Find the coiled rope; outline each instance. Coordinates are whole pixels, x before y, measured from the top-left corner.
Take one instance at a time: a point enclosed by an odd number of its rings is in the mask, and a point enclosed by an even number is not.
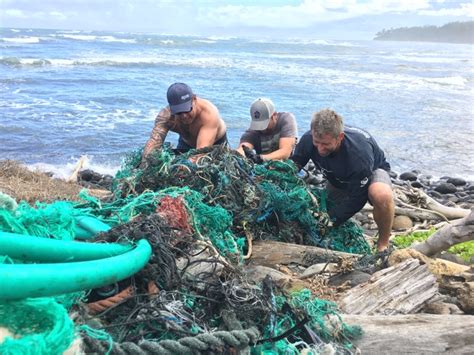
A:
[[[226,346],[238,349],[242,349],[257,342],[260,334],[256,327],[252,327],[244,330],[220,331],[209,333],[200,334],[193,337],[184,337],[178,340],[164,340],[157,342],[144,340],[137,344],[131,342],[117,343],[114,342],[111,347],[109,342],[93,338],[83,332],[83,338],[87,353],[91,352],[103,354],[120,355],[145,355],[150,354],[165,355],[174,354],[197,353],[205,352],[212,349],[222,349]]]

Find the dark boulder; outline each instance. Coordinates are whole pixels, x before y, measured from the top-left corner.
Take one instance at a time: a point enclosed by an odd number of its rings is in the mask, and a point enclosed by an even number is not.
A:
[[[416,181],[417,179],[417,175],[415,173],[411,172],[404,172],[398,177],[402,180],[409,181]]]
[[[441,182],[438,186],[436,186],[434,190],[442,194],[447,194],[456,192],[457,190],[456,186],[450,183]]]
[[[94,171],[89,169],[84,169],[86,170],[79,171],[78,176],[78,180],[81,181],[96,183],[102,180],[102,175]]]
[[[437,199],[441,199],[443,198],[442,194],[436,191],[429,191],[428,194],[429,195],[434,198]]]
[[[412,187],[417,188],[423,188],[424,186],[421,182],[417,181],[412,181],[411,184]]]
[[[343,274],[337,274],[329,279],[329,283],[330,285],[339,286],[347,282],[348,282],[349,286],[354,287],[362,283],[366,282],[370,279],[371,275],[362,271],[358,270],[354,270],[350,272]]]
[[[454,185],[455,186],[462,186],[466,185],[466,181],[464,179],[460,178],[449,178],[447,181],[447,183],[450,183]]]

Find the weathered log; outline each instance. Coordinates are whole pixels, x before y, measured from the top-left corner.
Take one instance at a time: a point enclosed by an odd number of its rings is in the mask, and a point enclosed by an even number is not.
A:
[[[394,185],[394,189],[395,195],[398,195],[398,197],[406,201],[399,201],[406,206],[406,202],[410,200],[415,200],[422,205],[421,209],[433,211],[444,216],[450,220],[466,217],[470,212],[470,210],[456,207],[450,207],[443,205],[432,198],[426,194],[423,190],[419,189],[405,187]],[[404,195],[404,198],[401,198],[400,194]]]
[[[426,265],[420,265],[419,261],[415,259],[409,259],[399,264],[374,273],[367,283],[362,284],[350,289],[338,303],[343,311],[348,314],[405,314],[414,313],[422,308],[426,302],[434,300],[438,294],[438,286],[436,282],[436,278],[430,273]]]
[[[431,272],[437,279],[441,293],[448,293],[452,296],[456,297],[461,308],[465,313],[474,314],[474,269],[468,266],[455,263],[441,259],[432,259],[421,253],[412,249],[401,249],[393,252],[388,259],[388,265],[395,265],[408,259],[415,258],[426,265]]]
[[[373,316],[351,315],[343,315],[344,322],[353,325],[360,325],[364,332],[363,337],[354,342],[355,346],[359,348],[363,354],[439,354],[443,353],[454,354],[472,354],[474,347],[474,316],[464,315],[445,315],[416,314],[412,315],[395,315],[389,316],[379,315]]]
[[[395,209],[395,215],[404,215],[409,217],[413,219],[421,220],[425,220],[436,221],[443,220],[443,217],[436,213],[430,211],[413,209],[408,208],[404,207],[400,207],[396,206]]]
[[[443,205],[432,198],[422,191],[420,189],[420,194],[425,196],[427,208],[440,213],[450,220],[462,218],[468,216],[471,210],[455,207],[450,207]]]
[[[71,182],[77,182],[77,179],[79,171],[84,167],[88,160],[87,156],[81,156],[77,163],[76,164],[75,168],[71,174],[66,180],[66,181]]]
[[[470,214],[463,218],[456,220],[437,231],[424,242],[413,246],[412,248],[428,256],[431,256],[449,248],[454,245],[465,241],[474,240],[474,210],[471,210]]]
[[[271,267],[275,267],[276,264],[287,265],[293,263],[305,266],[309,266],[317,263],[326,262],[336,262],[343,258],[358,258],[362,255],[335,251],[311,246],[293,244],[274,241],[254,241],[252,255],[248,262],[254,265],[261,265]]]
[[[412,208],[406,207],[395,206],[395,215],[402,215],[410,217],[411,219],[423,221],[425,220],[430,221],[436,221],[445,220],[441,214],[432,211],[421,209]],[[367,203],[363,208],[363,211],[369,212],[373,212],[373,206]]]

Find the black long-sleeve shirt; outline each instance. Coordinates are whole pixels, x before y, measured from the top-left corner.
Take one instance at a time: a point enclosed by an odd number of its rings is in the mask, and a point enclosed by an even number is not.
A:
[[[347,192],[348,196],[347,200],[341,205],[328,211],[330,216],[335,222],[336,226],[344,222],[360,210],[364,206],[368,199],[368,189],[373,171],[380,168],[389,171],[390,167],[389,163],[386,161],[384,153],[370,134],[359,128],[345,126],[344,131],[344,136],[340,148],[336,151],[325,157],[320,156],[316,147],[313,145],[311,131],[305,133],[296,147],[294,153],[291,158],[299,167],[304,167],[311,158],[316,167],[334,187],[341,189]]]

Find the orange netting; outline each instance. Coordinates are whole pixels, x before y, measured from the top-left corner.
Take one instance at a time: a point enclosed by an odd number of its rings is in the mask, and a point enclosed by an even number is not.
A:
[[[193,233],[192,227],[189,223],[188,218],[188,214],[185,206],[183,197],[181,196],[174,198],[170,196],[164,196],[160,201],[157,207],[156,211],[165,222],[171,227],[185,232],[191,234]]]

